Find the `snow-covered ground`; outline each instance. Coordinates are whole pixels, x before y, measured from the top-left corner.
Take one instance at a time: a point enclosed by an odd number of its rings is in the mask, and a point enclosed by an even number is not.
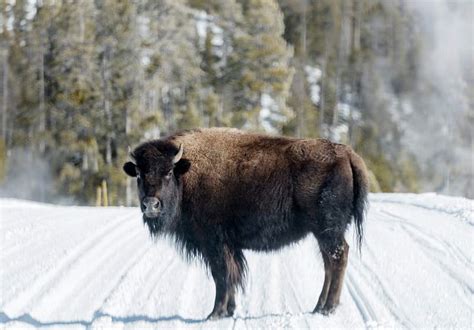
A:
[[[0,311],[0,328],[72,328],[113,329],[160,328],[330,328],[413,327],[474,328],[474,243],[473,201],[430,194],[379,194],[371,196],[371,206],[365,228],[365,242],[361,256],[352,248],[340,305],[336,313],[328,317],[312,313],[323,282],[323,266],[315,241],[310,236],[299,244],[272,254],[246,252],[249,268],[246,293],[238,295],[235,317],[209,322],[203,320],[212,309],[214,294],[213,282],[199,263],[186,264],[168,241],[162,240],[153,243],[141,222],[139,211],[134,208],[63,207],[9,199],[0,199],[0,276],[1,280]],[[353,232],[349,230],[346,237],[354,248]]]

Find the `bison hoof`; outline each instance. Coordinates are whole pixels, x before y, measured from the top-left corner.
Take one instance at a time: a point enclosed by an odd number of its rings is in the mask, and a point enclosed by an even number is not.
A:
[[[231,304],[229,303],[228,307],[227,308],[227,315],[228,317],[232,317],[236,308],[236,307],[235,303]]]
[[[229,316],[230,316],[227,311],[223,310],[218,310],[220,311],[213,311],[211,314],[210,313],[206,319],[207,320],[215,320]]]
[[[314,310],[313,309],[313,313],[319,313],[323,315],[327,316],[334,313],[336,309],[337,305],[325,305],[324,307],[322,306],[316,306]]]
[[[313,311],[312,313],[322,313],[323,307],[321,306],[316,306]]]

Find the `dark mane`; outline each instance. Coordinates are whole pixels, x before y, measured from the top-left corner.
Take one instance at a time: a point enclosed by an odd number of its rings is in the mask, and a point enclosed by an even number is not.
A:
[[[174,156],[179,149],[172,143],[168,141],[158,140],[153,140],[151,141],[145,142],[136,147],[131,154],[131,156],[136,162],[138,167],[145,171],[149,171],[151,164],[162,163],[166,160]]]

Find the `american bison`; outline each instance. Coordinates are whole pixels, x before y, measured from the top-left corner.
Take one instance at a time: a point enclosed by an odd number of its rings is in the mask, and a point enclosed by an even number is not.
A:
[[[236,288],[243,287],[243,281],[246,271],[246,263],[243,250],[269,251],[279,249],[312,233],[318,242],[325,266],[325,279],[317,304],[313,311],[328,314],[334,311],[339,302],[342,284],[348,258],[349,247],[344,238],[345,232],[353,217],[359,245],[362,239],[362,228],[368,189],[368,181],[364,162],[350,147],[321,139],[300,139],[247,133],[234,129],[213,128],[188,131],[139,145],[130,155],[134,161],[125,163],[123,169],[130,176],[137,178],[140,205],[144,222],[153,236],[161,234],[171,235],[187,257],[200,257],[210,269],[216,286],[215,305],[208,318],[232,316],[236,306],[235,299]]]

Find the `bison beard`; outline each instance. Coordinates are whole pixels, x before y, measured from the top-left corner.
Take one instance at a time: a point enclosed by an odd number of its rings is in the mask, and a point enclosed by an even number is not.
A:
[[[251,134],[233,129],[203,129],[179,133],[164,139],[143,143],[130,154],[135,163],[129,162],[124,165],[124,171],[129,175],[137,178],[140,205],[144,214],[144,221],[153,237],[162,234],[173,236],[180,250],[189,258],[200,257],[210,269],[216,286],[216,294],[214,307],[208,319],[234,315],[236,290],[243,287],[247,267],[243,250],[269,251],[278,249],[311,234],[317,239],[324,263],[325,275],[322,291],[313,312],[319,312],[326,315],[334,311],[339,302],[344,275],[348,260],[349,247],[344,238],[344,233],[353,219],[360,247],[362,239],[362,227],[368,191],[368,181],[364,162],[350,147],[320,139],[298,139]],[[148,218],[144,213],[156,215]]]

